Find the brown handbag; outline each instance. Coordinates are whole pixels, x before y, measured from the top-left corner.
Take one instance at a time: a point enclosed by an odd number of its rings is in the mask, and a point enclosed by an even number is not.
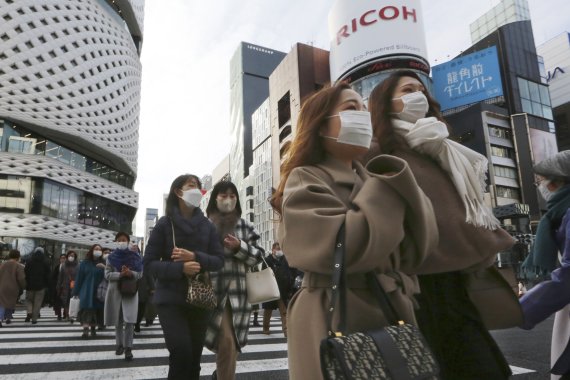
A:
[[[519,300],[516,293],[518,289],[517,283],[514,274],[507,269],[503,270],[499,270],[493,266],[479,271],[464,274],[464,279],[467,291],[471,300],[479,312],[483,322],[488,330],[493,330],[510,328],[522,325],[523,321],[522,311]]]

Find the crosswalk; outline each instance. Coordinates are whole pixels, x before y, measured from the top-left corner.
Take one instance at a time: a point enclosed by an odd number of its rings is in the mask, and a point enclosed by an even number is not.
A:
[[[79,339],[82,331],[77,323],[58,322],[50,309],[44,308],[41,312],[42,316],[36,325],[24,323],[25,310],[16,310],[12,324],[0,328],[0,380],[61,379],[155,379],[166,378],[168,370],[168,352],[165,346],[162,331],[157,319],[150,327],[141,326],[141,333],[135,333],[133,353],[135,358],[132,362],[127,362],[121,357],[115,355],[114,328],[97,331],[97,336],[86,340]],[[251,327],[249,337],[249,343],[243,350],[238,359],[236,379],[270,379],[275,380],[288,379],[287,352],[287,345],[281,329],[280,318],[271,318],[271,335],[263,335],[260,327]],[[205,348],[202,358],[201,379],[209,379],[215,368],[215,355]]]
[[[150,327],[141,327],[141,333],[135,333],[133,354],[136,358],[131,362],[126,362],[123,358],[115,355],[114,328],[97,331],[97,337],[86,340],[80,339],[81,329],[78,323],[58,322],[50,309],[44,308],[41,312],[42,316],[36,325],[24,323],[25,310],[17,310],[14,316],[13,323],[0,329],[0,380],[69,379],[95,380],[102,379],[159,379],[166,378],[168,370],[168,354],[158,319]],[[250,327],[249,342],[238,359],[236,380],[260,379],[283,380],[288,379],[287,344],[282,332],[280,319],[276,317],[271,319],[271,335],[263,335],[260,327]],[[205,348],[202,359],[201,379],[210,379],[215,367],[215,355]],[[511,366],[514,377],[535,372],[532,370]]]

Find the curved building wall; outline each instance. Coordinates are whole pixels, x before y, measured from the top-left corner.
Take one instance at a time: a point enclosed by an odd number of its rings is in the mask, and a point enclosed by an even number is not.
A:
[[[0,257],[6,253],[6,247],[19,248],[18,242],[27,242],[29,252],[30,241],[37,245],[46,245],[49,253],[60,253],[71,247],[85,247],[97,242],[108,246],[118,229],[130,232],[138,204],[138,194],[132,189],[137,170],[138,135],[141,77],[140,50],[142,43],[144,12],[144,0],[41,0],[0,0]],[[73,158],[54,154],[54,148]]]
[[[37,1],[33,0],[0,0],[0,117],[25,123],[32,129],[37,128],[47,135],[56,132],[75,137],[69,144],[87,147],[95,146],[121,169],[134,174],[137,168],[138,133],[140,95],[141,65],[133,39],[124,21],[112,8],[102,1],[94,0],[78,1],[56,0]]]

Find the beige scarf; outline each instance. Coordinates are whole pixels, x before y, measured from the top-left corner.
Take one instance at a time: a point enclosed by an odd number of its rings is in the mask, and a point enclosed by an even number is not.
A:
[[[398,119],[391,119],[396,133],[402,136],[413,150],[431,157],[449,174],[464,204],[466,211],[466,222],[478,226],[493,230],[499,227],[500,223],[493,214],[491,209],[484,204],[483,194],[486,186],[485,179],[488,168],[488,160],[482,155],[458,143],[448,139],[449,134],[446,125],[434,117],[421,118],[414,124]]]

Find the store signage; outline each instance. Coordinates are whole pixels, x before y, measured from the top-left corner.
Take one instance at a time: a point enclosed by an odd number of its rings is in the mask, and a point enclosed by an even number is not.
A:
[[[549,70],[547,74],[547,83],[549,82],[556,77],[557,72],[562,73],[560,74],[565,74],[565,71],[560,67],[555,67],[553,71],[551,71]]]
[[[503,95],[502,83],[496,46],[493,46],[473,53],[466,55],[436,66],[432,68],[434,94],[442,109],[445,110],[481,101],[487,99]]]
[[[410,56],[417,57],[419,62],[424,62],[427,67],[426,45],[420,0],[392,1],[372,0],[337,0],[329,13],[329,35],[331,39],[330,59],[331,81],[335,81],[362,67],[383,57],[396,56]]]

